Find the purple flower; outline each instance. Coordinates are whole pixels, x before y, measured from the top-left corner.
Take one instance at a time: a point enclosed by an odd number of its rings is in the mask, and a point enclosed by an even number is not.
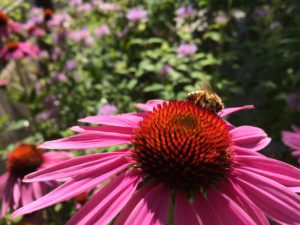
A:
[[[288,95],[286,100],[289,107],[293,108],[299,111],[300,111],[300,94],[298,93],[293,93]]]
[[[184,6],[180,7],[178,10],[177,8],[176,15],[179,17],[184,17],[182,18],[190,17],[194,16],[196,14],[196,10],[191,6]]]
[[[59,14],[55,14],[48,23],[49,27],[58,27],[62,25],[66,25],[65,24],[70,22],[71,18],[69,14],[67,13],[63,13]]]
[[[86,27],[82,28],[82,29],[78,31],[74,31],[69,33],[69,38],[74,41],[77,42],[87,44],[85,45],[89,47],[92,46],[94,43],[94,41],[92,37],[91,37],[89,32],[87,28]]]
[[[255,11],[255,15],[256,15],[260,18],[264,18],[265,17],[271,13],[271,10],[270,9],[266,9],[260,8],[261,9],[256,9]]]
[[[180,56],[187,56],[195,54],[195,53],[197,50],[197,46],[193,43],[183,43],[177,48],[176,52],[177,50],[177,55]]]
[[[64,73],[60,72],[54,72],[51,74],[51,78],[52,77],[54,81],[60,83],[58,82],[63,82],[67,81],[67,77]]]
[[[70,0],[69,5],[72,7],[77,7],[82,5],[82,0]]]
[[[162,68],[161,69],[160,73],[163,75],[167,75],[171,73],[173,70],[173,68],[168,64],[164,64]]]
[[[98,115],[109,115],[116,114],[118,110],[116,106],[113,104],[109,103],[105,103],[101,105],[98,110]]]
[[[95,29],[94,32],[95,35],[100,38],[101,37],[106,35],[110,33],[110,31],[109,27],[105,24],[104,24],[98,28]]]
[[[73,59],[69,59],[69,61],[68,59],[65,66],[66,70],[70,71],[76,68],[76,66],[77,62]]]
[[[148,14],[146,13],[148,12],[139,7],[136,7],[134,8],[129,9],[129,10],[126,16],[128,20],[133,21],[139,21],[143,19],[146,19]]]
[[[107,3],[95,0],[93,2],[94,5],[98,5],[98,7],[99,7],[101,11],[106,12],[110,12],[119,11],[121,9],[120,5],[113,3]]]
[[[79,6],[78,5],[78,10],[81,12],[87,12],[92,10],[92,5],[89,3],[85,3],[83,4]]]

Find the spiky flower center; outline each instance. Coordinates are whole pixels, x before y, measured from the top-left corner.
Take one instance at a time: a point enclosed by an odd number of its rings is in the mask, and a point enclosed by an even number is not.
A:
[[[0,27],[6,27],[8,23],[9,17],[4,13],[0,11]]]
[[[17,50],[19,46],[19,42],[17,41],[9,41],[11,42],[7,42],[4,47],[6,48],[8,52],[13,52]]]
[[[53,16],[54,12],[52,9],[46,8],[43,10],[44,15],[44,19],[46,22],[50,20]]]
[[[10,173],[16,177],[18,177],[22,178],[26,175],[35,171],[39,168],[43,161],[43,156],[42,151],[34,146],[25,144],[21,144],[12,152],[10,154],[7,161],[7,169]]]
[[[159,106],[146,116],[135,131],[133,141],[134,148],[132,154],[137,166],[141,168],[145,176],[149,179],[168,184],[172,188],[179,189],[187,192],[204,191],[208,187],[217,185],[220,181],[226,179],[226,176],[232,165],[232,157],[234,153],[231,149],[231,139],[225,122],[216,114],[187,101],[173,101]]]

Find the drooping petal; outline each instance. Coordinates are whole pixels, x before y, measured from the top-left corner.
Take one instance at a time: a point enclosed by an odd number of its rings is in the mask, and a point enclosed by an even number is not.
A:
[[[129,143],[131,139],[131,135],[103,132],[95,132],[91,133],[84,133],[56,140],[45,142],[39,146],[40,148],[53,149],[64,149],[68,150],[89,149],[98,148],[116,145],[123,144],[127,144]]]
[[[206,224],[213,225],[227,225],[225,224],[224,224],[218,215],[218,213],[209,205],[207,200],[201,195],[203,194],[198,194],[195,199],[194,203],[194,207],[196,211],[201,219],[204,225],[208,225]]]
[[[23,183],[21,187],[22,189],[22,193],[21,197],[22,205],[26,205],[30,203],[34,200],[32,185],[32,184]]]
[[[0,176],[0,198],[2,198],[4,191],[5,188],[8,182],[9,177],[9,173],[7,172],[3,174]]]
[[[257,225],[242,208],[235,202],[227,196],[224,194],[216,190],[212,189],[208,191],[208,203],[214,210],[222,221],[223,224],[227,224],[246,225]]]
[[[258,206],[265,214],[274,220],[280,223],[289,224],[300,224],[300,218],[299,214],[300,210],[300,197],[296,194],[289,190],[287,188],[272,180],[254,173],[241,169],[235,169],[237,176],[231,179],[240,186],[252,202]]]
[[[18,208],[19,207],[21,202],[22,188],[21,183],[19,179],[16,179],[13,187],[13,196],[14,208]]]
[[[240,205],[240,206],[250,217],[255,223],[257,225],[268,225],[270,224],[268,220],[262,211],[247,197],[241,189],[241,188],[236,185],[232,182],[228,182],[224,182],[221,186],[221,192],[224,193],[235,202]]]
[[[300,192],[300,170],[288,164],[284,163],[280,161],[265,157],[253,156],[238,156],[236,159],[237,167],[244,169],[268,178],[277,182],[287,187],[291,190],[295,192]]]
[[[136,171],[128,171],[117,177],[93,196],[91,200],[87,203],[68,221],[66,225],[81,225],[108,224],[119,212],[126,204],[129,200],[135,191],[137,186],[141,179],[141,175]]]
[[[16,178],[10,175],[9,174],[7,181],[7,182],[3,191],[2,204],[2,217],[6,216],[5,215],[8,211],[10,204],[12,200],[13,188]]]
[[[92,171],[101,169],[101,167],[105,167],[119,160],[129,153],[125,151],[115,151],[117,152],[101,153],[82,156],[65,161],[57,164],[51,167],[48,167],[25,176],[24,182],[33,182],[51,180],[56,180],[64,178],[77,176],[83,174],[88,173]]]
[[[146,111],[151,111],[149,112],[153,111],[153,109],[159,105],[161,105],[165,102],[168,102],[166,101],[161,100],[153,99],[155,100],[150,100],[145,103],[146,104],[141,103],[135,104],[135,108],[136,107],[139,109]]]
[[[253,109],[255,107],[252,105],[245,105],[247,106],[238,107],[226,108],[222,110],[218,113],[220,115],[218,116],[224,117],[232,113],[240,111],[249,109]]]
[[[164,185],[147,185],[137,192],[127,204],[120,214],[115,223],[115,225],[165,225],[166,223],[168,210],[169,196],[169,192]]]
[[[126,113],[128,114],[110,115],[106,115],[90,116],[79,120],[80,122],[84,122],[98,124],[114,126],[123,127],[127,127],[134,128],[138,127],[138,123],[142,120],[143,120],[144,113]]]
[[[43,183],[39,182],[33,182],[32,184],[31,182],[33,192],[33,196],[34,200],[41,198],[44,194],[43,185]]]
[[[267,135],[262,129],[250,126],[240,126],[229,131],[229,132],[232,136],[232,140],[235,147],[247,149],[250,151],[258,151],[262,149],[267,146],[270,142],[271,140]]]
[[[12,217],[14,217],[28,213],[53,205],[71,198],[81,193],[88,191],[114,175],[118,173],[127,168],[131,164],[126,160],[121,158],[120,160],[105,167],[100,170],[92,171],[86,174],[82,174],[65,183],[46,195],[39,199],[17,210],[13,213]]]
[[[201,219],[194,208],[192,204],[189,203],[186,197],[183,193],[179,192],[176,196],[174,211],[174,224],[177,225],[184,225],[188,224],[197,225],[204,225],[201,220]]]

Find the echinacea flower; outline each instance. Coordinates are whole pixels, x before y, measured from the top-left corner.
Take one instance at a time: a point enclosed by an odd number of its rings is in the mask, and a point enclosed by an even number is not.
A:
[[[0,57],[2,57],[7,60],[10,60],[14,59],[16,60],[27,57],[36,57],[39,53],[40,52],[38,48],[30,43],[14,41],[12,41],[7,43],[6,43],[2,49],[0,51]]]
[[[143,9],[139,7],[135,7],[135,8],[128,9],[130,10],[128,11],[126,16],[128,20],[133,21],[139,21],[147,18],[147,11],[146,11]]]
[[[57,186],[57,182],[53,181],[40,182],[30,183],[23,183],[22,179],[28,174],[37,170],[51,166],[55,165],[55,164],[71,158],[71,154],[67,153],[59,152],[55,152],[44,153],[39,149],[34,146],[26,144],[20,144],[9,154],[6,165],[7,169],[7,172],[0,176],[0,198],[2,201],[2,209],[1,216],[3,217],[9,211],[25,205],[41,197],[46,194],[49,190]]]
[[[178,56],[189,56],[195,54],[197,50],[197,46],[193,43],[182,43],[177,49],[176,51]]]
[[[300,163],[300,127],[294,126],[292,126],[292,130],[294,131],[283,131],[282,134],[282,140],[285,145],[289,147],[293,150],[292,155],[296,157],[297,158],[299,163]]]
[[[0,38],[8,36],[9,34],[18,32],[21,26],[20,23],[12,21],[10,19],[8,15],[2,11],[0,11]]]
[[[236,111],[253,108],[249,106],[224,109],[216,114],[190,101],[171,101],[154,100],[135,105],[144,112],[104,116],[90,116],[80,121],[102,125],[92,126],[76,126],[71,129],[79,134],[69,137],[43,143],[42,148],[75,150],[84,149],[91,149],[127,143],[131,146],[114,152],[99,153],[81,156],[31,174],[25,177],[26,182],[48,181],[57,179],[68,178],[67,182],[41,198],[15,211],[13,216],[29,213],[69,199],[97,187],[104,182],[106,183],[66,224],[106,225],[116,217],[114,225],[130,225],[134,224],[153,225],[165,225],[169,214],[174,216],[173,220],[175,225],[226,225],[230,224],[249,225],[264,225],[269,224],[267,217],[284,224],[299,224],[300,198],[294,191],[300,191],[300,171],[289,165],[266,157],[257,152],[269,144],[270,139],[263,130],[250,126],[235,127],[222,118]]]

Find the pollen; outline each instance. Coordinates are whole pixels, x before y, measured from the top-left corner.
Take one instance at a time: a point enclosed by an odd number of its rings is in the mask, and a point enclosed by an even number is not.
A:
[[[191,193],[198,191],[204,191],[209,187],[218,185],[220,181],[224,180],[231,168],[233,161],[233,155],[231,138],[224,120],[216,114],[189,101],[172,101],[158,106],[141,121],[138,128],[134,132],[132,156],[136,162],[136,166],[140,168],[147,179],[165,183],[174,189],[179,189]]]
[[[22,178],[26,175],[35,171],[39,168],[43,161],[43,156],[42,151],[34,146],[26,144],[21,144],[11,152],[8,158],[7,163],[7,169],[10,173],[16,177],[18,177]]]

